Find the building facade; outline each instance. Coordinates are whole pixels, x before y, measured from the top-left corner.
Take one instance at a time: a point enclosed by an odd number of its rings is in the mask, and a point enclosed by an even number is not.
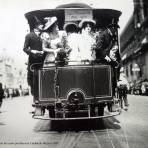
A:
[[[5,53],[5,51],[3,51],[0,57],[0,81],[3,85],[3,87],[5,87],[12,88],[13,86],[14,81],[13,66],[14,62],[12,58],[8,57]]]
[[[148,79],[148,1],[146,0],[134,0],[134,10],[133,14],[130,19],[122,33],[120,37],[120,41],[121,43],[120,47],[123,67],[124,67],[124,71],[127,77],[129,82],[134,83],[141,80]]]
[[[20,88],[20,86],[23,87],[27,88],[28,87],[27,82],[27,71],[26,69],[28,68],[20,68],[15,65],[14,59],[7,55],[9,54],[6,53],[6,49],[3,49],[0,55],[0,81],[3,85],[4,88],[12,88],[17,89],[15,88]]]

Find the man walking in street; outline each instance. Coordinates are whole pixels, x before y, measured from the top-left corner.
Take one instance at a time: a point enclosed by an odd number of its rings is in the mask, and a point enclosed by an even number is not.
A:
[[[119,102],[119,103],[122,109],[124,106],[127,107],[129,106],[127,96],[128,89],[129,85],[125,75],[123,72],[123,66],[120,70],[120,77],[118,83],[117,82],[118,88]],[[123,107],[123,103],[124,101],[124,105]]]

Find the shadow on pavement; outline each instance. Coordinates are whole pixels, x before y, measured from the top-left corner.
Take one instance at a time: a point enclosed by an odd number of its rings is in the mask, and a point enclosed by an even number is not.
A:
[[[99,119],[95,119],[79,120],[75,120],[59,121],[43,121],[43,120],[38,122],[35,128],[34,127],[35,132],[43,132],[56,131],[60,132],[65,131],[77,131],[75,132],[82,131],[98,130],[109,129],[113,129],[117,130],[121,128],[122,127],[118,124],[120,123],[117,119],[113,117],[108,117],[110,118]]]

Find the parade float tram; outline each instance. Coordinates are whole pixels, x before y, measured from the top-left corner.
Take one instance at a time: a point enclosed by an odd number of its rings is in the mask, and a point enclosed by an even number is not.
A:
[[[63,62],[55,60],[56,61],[51,61],[51,65],[44,63],[42,67],[36,68],[35,64],[30,67],[32,71],[36,74],[38,79],[33,80],[38,82],[34,85],[38,86],[34,100],[33,106],[36,110],[32,113],[34,118],[56,120],[66,120],[87,119],[91,119],[108,117],[117,115],[121,114],[119,110],[114,110],[113,108],[115,104],[115,96],[113,92],[113,76],[115,80],[115,72],[117,68],[106,62],[86,61],[73,61],[73,65],[69,60]],[[25,14],[27,20],[31,31],[35,27],[36,20],[43,21],[45,17],[50,17],[55,16],[57,18],[59,29],[62,33],[64,24],[71,21],[78,23],[84,18],[93,18],[96,22],[96,29],[102,28],[107,26],[113,22],[117,24],[121,13],[120,11],[111,9],[96,9],[84,4],[67,4],[65,5],[61,5],[53,9],[48,9],[32,11]],[[118,27],[116,31],[117,46],[119,47],[118,38]]]

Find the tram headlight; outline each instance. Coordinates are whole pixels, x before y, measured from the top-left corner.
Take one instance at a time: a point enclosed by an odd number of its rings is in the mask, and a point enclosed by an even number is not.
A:
[[[68,100],[70,104],[76,104],[83,103],[85,98],[84,95],[84,93],[80,90],[73,90],[69,92],[67,96],[67,100]]]

